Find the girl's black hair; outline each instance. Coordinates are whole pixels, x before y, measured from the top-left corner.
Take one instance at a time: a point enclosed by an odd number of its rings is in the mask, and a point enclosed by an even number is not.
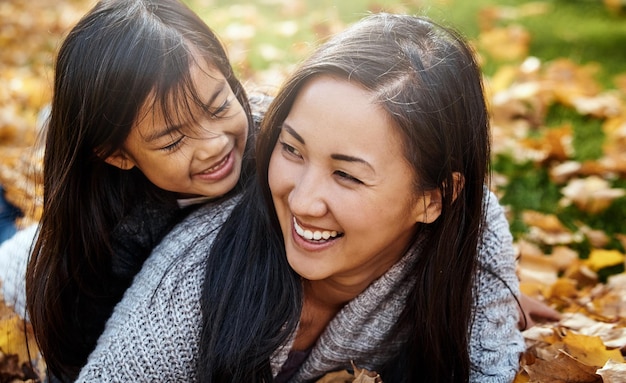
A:
[[[252,173],[253,159],[248,152],[252,147],[253,123],[245,91],[233,72],[225,51],[216,35],[194,12],[178,0],[101,0],[73,28],[63,42],[56,60],[53,99],[46,134],[43,167],[44,202],[38,235],[27,270],[26,280],[28,313],[37,341],[51,374],[62,380],[74,380],[94,347],[108,317],[146,258],[177,217],[178,208],[174,194],[155,187],[138,169],[122,170],[108,164],[103,160],[120,149],[149,102],[166,113],[185,113],[187,103],[200,101],[190,73],[194,60],[203,60],[223,74],[248,116],[249,143],[244,159],[243,180]],[[125,248],[125,240],[116,236],[120,225],[155,226],[148,230],[148,244],[142,248]],[[138,212],[145,215],[143,221],[123,222],[135,210],[154,208],[166,215],[153,214],[148,210]]]

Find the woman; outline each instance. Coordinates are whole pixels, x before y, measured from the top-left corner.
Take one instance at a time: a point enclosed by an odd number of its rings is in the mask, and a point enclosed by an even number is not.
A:
[[[155,250],[116,310],[79,380],[125,380],[272,381],[311,382],[330,371],[349,368],[352,364],[379,372],[384,382],[504,382],[513,380],[524,345],[517,327],[517,283],[511,238],[503,211],[486,188],[489,157],[489,129],[480,73],[468,46],[454,33],[424,18],[384,14],[369,16],[322,46],[294,72],[269,108],[257,144],[257,181],[250,184],[242,197],[201,209],[175,228]],[[226,221],[217,235],[220,220]]]

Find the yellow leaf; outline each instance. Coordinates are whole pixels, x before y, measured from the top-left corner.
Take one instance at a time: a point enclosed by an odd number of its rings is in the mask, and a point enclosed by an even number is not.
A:
[[[563,351],[576,360],[587,366],[592,366],[598,368],[605,365],[608,360],[613,360],[619,362],[623,362],[624,360],[619,349],[608,350],[599,336],[588,336],[576,333],[572,331],[567,331],[563,341]]]
[[[561,298],[565,297],[570,298],[575,298],[578,294],[576,281],[571,279],[563,278],[559,278],[552,286],[550,294],[550,297],[557,298]]]
[[[624,263],[625,259],[625,255],[617,250],[593,249],[590,253],[589,258],[585,260],[585,264],[590,268],[595,271],[597,271],[606,267],[615,266]]]

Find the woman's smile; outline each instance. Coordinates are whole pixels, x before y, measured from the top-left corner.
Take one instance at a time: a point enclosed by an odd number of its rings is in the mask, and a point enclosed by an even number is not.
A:
[[[355,283],[364,283],[379,275],[401,257],[416,230],[416,223],[422,220],[424,203],[414,192],[414,175],[407,163],[397,152],[402,145],[399,135],[391,125],[385,111],[373,102],[371,93],[347,81],[327,76],[321,76],[313,79],[301,90],[284,122],[270,161],[268,175],[272,196],[285,241],[287,259],[294,270],[309,280],[348,278]]]

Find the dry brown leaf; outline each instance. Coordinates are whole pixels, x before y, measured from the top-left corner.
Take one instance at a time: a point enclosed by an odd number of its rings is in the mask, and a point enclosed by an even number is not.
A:
[[[607,118],[621,115],[623,108],[621,97],[614,92],[606,92],[593,96],[583,96],[573,97],[571,100],[572,105],[580,115],[589,115],[598,118]]]
[[[599,70],[599,66],[592,64],[587,64],[583,66],[576,64],[571,59],[561,58],[548,63],[545,68],[544,78],[546,82],[546,86],[550,88],[554,95],[556,100],[567,106],[571,107],[575,104],[573,100],[579,97],[593,97],[600,93],[601,88],[595,77],[596,74]]]
[[[561,184],[567,181],[573,177],[579,174],[583,166],[580,162],[569,160],[562,162],[558,163],[551,168],[549,172],[550,178],[553,183]]]
[[[323,377],[316,381],[316,383],[349,383],[353,382],[355,378],[354,375],[345,370],[340,371],[331,372],[324,375]]]
[[[573,203],[576,207],[583,211],[594,214],[598,213],[608,208],[615,199],[620,198],[626,195],[626,190],[619,188],[612,188],[610,182],[597,176],[589,176],[589,177],[571,180],[561,191],[564,196],[560,203],[563,207]]]
[[[21,381],[25,379],[36,379],[44,376],[45,367],[39,355],[32,328],[0,299],[0,381],[11,381],[14,379]]]
[[[545,131],[544,134],[538,137],[524,139],[519,143],[530,149],[543,154],[538,158],[541,158],[541,162],[545,162],[553,160],[560,161],[564,161],[570,158],[574,152],[572,145],[573,138],[572,127],[570,124],[566,124],[559,127],[551,128]]]
[[[579,312],[577,313],[567,313],[563,314],[562,318],[559,322],[559,326],[568,328],[577,332],[585,336],[596,337],[600,338],[604,346],[613,349],[624,349],[626,346],[626,329],[618,323],[609,323],[597,320]],[[616,361],[621,361],[621,359],[613,359]]]
[[[355,377],[354,383],[383,383],[381,378],[379,374],[375,372],[364,369],[359,369],[352,361],[353,370],[354,368],[356,379]]]
[[[595,383],[600,381],[600,378],[595,374],[596,368],[583,365],[564,353],[556,353],[554,357],[548,360],[540,359],[536,359],[534,363],[523,366],[524,370],[528,373],[531,383]]]
[[[524,222],[529,228],[529,233],[526,238],[537,243],[552,245],[556,245],[576,243],[582,241],[583,237],[581,233],[571,231],[563,225],[556,215],[552,214],[546,214],[535,211],[527,210],[522,213],[522,218]]]
[[[354,374],[349,372],[346,370],[331,372],[326,374],[320,379],[315,382],[318,383],[383,383],[381,378],[379,374],[375,372],[364,369],[359,369],[352,361],[352,366],[354,370]]]
[[[610,360],[601,368],[595,372],[602,377],[602,383],[624,383],[626,374],[626,363],[621,363]]]
[[[522,60],[527,56],[530,42],[530,36],[527,30],[520,25],[511,25],[509,26],[490,29],[480,34],[479,39],[479,46],[483,51],[487,53],[496,60],[501,61],[507,61]]]

